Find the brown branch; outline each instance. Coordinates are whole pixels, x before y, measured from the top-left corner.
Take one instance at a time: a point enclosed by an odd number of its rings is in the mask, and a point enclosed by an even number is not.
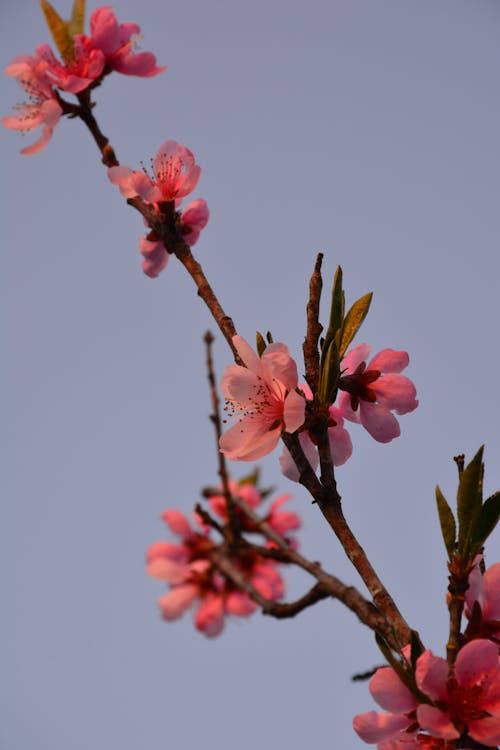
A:
[[[330,598],[330,594],[324,590],[320,584],[317,584],[308,591],[308,592],[298,599],[292,602],[287,603],[271,602],[263,608],[263,614],[272,616],[278,619],[284,619],[293,617],[307,608],[326,598]]]
[[[317,256],[314,270],[310,280],[309,291],[309,300],[307,306],[307,330],[305,339],[303,345],[303,351],[305,370],[305,378],[314,396],[317,392],[319,379],[319,351],[318,346],[319,338],[323,328],[319,321],[320,300],[322,288],[321,266],[324,254],[320,253]]]

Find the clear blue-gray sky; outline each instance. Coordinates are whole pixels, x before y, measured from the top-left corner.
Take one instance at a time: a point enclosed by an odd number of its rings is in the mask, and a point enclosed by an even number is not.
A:
[[[436,520],[433,490],[437,482],[451,499],[457,482],[451,456],[486,445],[486,492],[499,488],[500,349],[499,344],[500,4],[494,0],[311,0],[306,4],[287,0],[187,0],[175,3],[125,0],[114,5],[120,21],[136,21],[143,29],[142,49],[154,51],[169,71],[151,81],[112,75],[98,92],[96,115],[123,163],[137,168],[169,137],[191,147],[203,171],[196,195],[208,200],[212,218],[195,250],[240,333],[252,340],[256,329],[269,330],[299,358],[305,325],[306,289],[317,250],[323,250],[326,286],[341,263],[350,301],[373,289],[373,308],[358,341],[408,350],[421,406],[402,420],[402,438],[380,446],[353,425],[354,456],[337,474],[346,514],[382,577],[427,645],[442,656],[447,633],[445,556]],[[290,750],[364,747],[351,730],[352,715],[373,707],[365,684],[351,684],[350,675],[381,662],[370,633],[336,603],[323,602],[290,622],[259,617],[229,623],[224,636],[209,642],[193,629],[189,615],[176,624],[162,623],[155,604],[163,585],[145,577],[143,559],[148,544],[166,537],[159,515],[168,506],[190,512],[201,486],[215,482],[216,467],[201,339],[211,320],[182,269],[174,260],[155,282],[142,275],[137,244],[143,224],[107,179],[94,144],[79,122],[62,120],[45,152],[21,157],[17,151],[34,139],[1,129],[3,248],[2,262],[4,456],[2,530],[2,749],[12,750],[109,750],[286,747]],[[304,516],[301,550],[347,582],[361,585],[306,493],[279,475],[276,452],[262,462],[264,483],[294,494],[293,507]],[[2,65],[49,39],[37,2],[2,0],[0,11]],[[1,78],[3,115],[23,96],[13,80]],[[300,594],[309,581],[299,575],[290,577],[290,597]],[[216,348],[218,372],[231,360],[219,336]],[[69,14],[70,0],[57,0],[61,15]],[[249,466],[234,465],[236,478]]]

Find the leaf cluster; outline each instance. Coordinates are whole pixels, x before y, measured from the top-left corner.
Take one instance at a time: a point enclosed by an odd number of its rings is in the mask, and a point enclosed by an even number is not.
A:
[[[85,0],[74,0],[71,17],[68,21],[63,20],[47,0],[40,0],[41,7],[45,17],[48,26],[58,50],[65,61],[71,60],[73,53],[73,39],[76,34],[82,34],[84,29],[85,11]]]
[[[345,296],[342,285],[342,270],[339,265],[335,274],[332,290],[332,297],[329,324],[325,336],[321,341],[321,352],[318,393],[318,400],[320,405],[331,405],[335,400],[340,374],[340,363],[349,346],[367,315],[373,295],[369,293],[359,298],[345,315]]]
[[[471,564],[477,554],[481,552],[487,539],[493,531],[500,517],[500,492],[496,492],[483,502],[483,480],[484,474],[483,445],[459,476],[459,483],[457,495],[457,522],[449,504],[438,486],[436,488],[436,499],[440,524],[444,542],[451,564],[458,557],[466,564]]]

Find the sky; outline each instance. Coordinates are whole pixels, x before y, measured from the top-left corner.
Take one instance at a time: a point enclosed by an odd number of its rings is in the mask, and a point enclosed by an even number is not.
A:
[[[373,290],[373,307],[356,341],[408,351],[421,406],[401,420],[402,436],[388,445],[377,444],[360,426],[352,425],[353,456],[336,474],[345,514],[380,575],[426,646],[443,656],[447,635],[446,558],[434,507],[437,482],[451,502],[456,492],[455,454],[471,456],[485,443],[487,495],[499,488],[500,349],[499,345],[500,129],[500,4],[494,0],[312,0],[306,4],[290,0],[185,0],[181,3],[125,0],[114,5],[119,21],[135,21],[142,27],[142,49],[154,51],[167,72],[150,80],[111,75],[98,92],[95,114],[123,164],[138,168],[169,138],[190,147],[203,170],[195,196],[207,199],[212,217],[194,251],[240,333],[252,342],[256,330],[269,331],[300,358],[308,281],[318,251],[325,252],[322,321],[327,321],[329,287],[338,263],[343,268],[348,303]],[[336,602],[323,601],[292,620],[280,622],[260,616],[229,622],[222,637],[209,641],[193,629],[190,613],[172,625],[162,621],[155,602],[165,588],[145,575],[144,554],[150,543],[169,538],[159,515],[172,506],[189,514],[203,486],[216,483],[216,457],[201,337],[213,324],[191,281],[174,258],[156,281],[142,275],[137,242],[143,231],[141,220],[109,182],[93,142],[79,121],[62,120],[47,148],[36,156],[17,153],[37,136],[0,131],[3,243],[1,284],[3,369],[2,638],[2,722],[0,746],[6,750],[107,750],[286,747],[290,750],[364,747],[351,728],[352,715],[374,708],[366,683],[353,683],[350,676],[382,662],[370,632]],[[365,589],[306,492],[280,475],[276,451],[260,462],[263,484],[294,495],[291,507],[302,515],[301,551],[349,584]],[[0,7],[2,65],[50,40],[37,2],[2,0]],[[3,115],[24,93],[5,75],[0,81]],[[303,574],[289,574],[289,598],[299,596],[311,583]],[[232,359],[219,334],[214,350],[218,375]],[[498,533],[489,546],[488,563],[498,560]],[[244,476],[254,464],[233,464],[233,477]],[[62,16],[69,15],[69,0],[57,1]]]

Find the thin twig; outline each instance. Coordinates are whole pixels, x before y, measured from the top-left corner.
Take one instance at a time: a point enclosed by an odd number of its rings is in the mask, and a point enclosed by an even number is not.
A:
[[[323,328],[319,321],[320,300],[322,288],[322,284],[321,267],[324,254],[320,253],[317,256],[314,270],[310,280],[309,289],[309,300],[307,306],[307,330],[305,339],[303,345],[303,352],[305,368],[305,378],[314,396],[317,392],[319,379],[319,353],[318,342]]]

